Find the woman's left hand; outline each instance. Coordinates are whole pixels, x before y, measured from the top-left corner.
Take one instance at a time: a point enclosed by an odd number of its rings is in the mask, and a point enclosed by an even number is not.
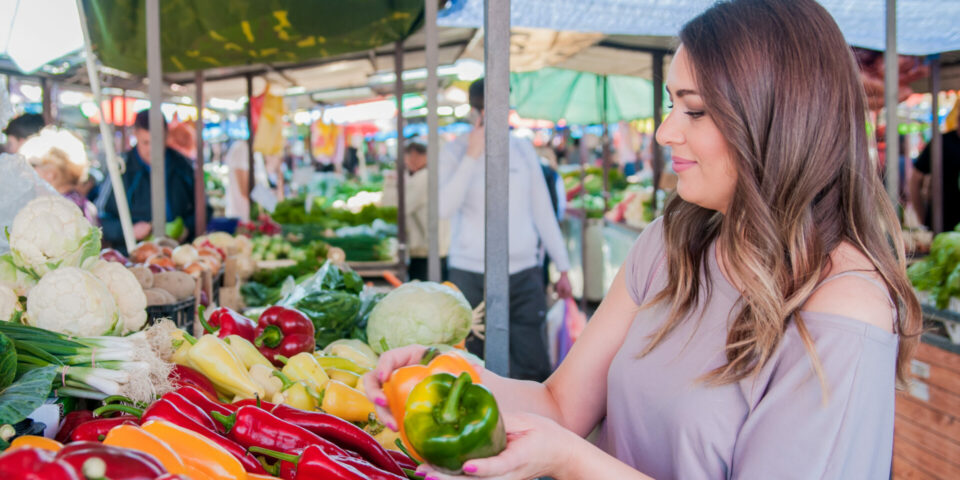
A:
[[[501,480],[522,480],[553,475],[564,470],[564,462],[570,461],[575,450],[577,443],[585,441],[579,436],[547,418],[532,414],[522,413],[520,414],[503,414],[508,442],[505,450],[495,457],[470,460],[463,465],[464,475],[449,475],[437,471],[427,464],[422,465],[417,469],[417,473],[425,476],[425,480],[447,480],[477,478],[483,478]]]

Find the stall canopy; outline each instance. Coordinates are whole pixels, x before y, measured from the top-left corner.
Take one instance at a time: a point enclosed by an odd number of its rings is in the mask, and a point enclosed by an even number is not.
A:
[[[288,64],[370,49],[406,38],[422,24],[423,0],[328,0],[312,2],[297,0],[164,0],[161,10],[161,48],[164,73],[180,72],[250,64]],[[145,3],[137,0],[83,0],[95,52],[103,65],[139,75],[146,73]]]
[[[579,32],[598,32],[610,35],[674,36],[686,22],[712,5],[715,0],[512,0],[511,5],[511,27],[543,28]],[[960,49],[960,0],[900,0],[897,10],[897,49],[900,54],[925,55]],[[875,50],[885,50],[885,13],[882,2],[875,0],[819,0],[821,4],[834,16],[849,44]],[[483,0],[452,0],[447,8],[439,13],[438,21],[441,26],[479,28],[483,22]]]
[[[572,124],[596,124],[653,117],[653,87],[650,81],[635,77],[613,75],[609,76],[571,70],[552,68],[545,68],[534,72],[511,74],[511,87],[510,100],[520,117],[555,121],[564,120]]]

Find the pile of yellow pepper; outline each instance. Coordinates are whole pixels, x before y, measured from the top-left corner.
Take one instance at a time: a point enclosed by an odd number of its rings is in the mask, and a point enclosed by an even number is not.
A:
[[[171,359],[174,363],[190,367],[201,373],[211,381],[222,398],[228,401],[257,398],[275,404],[283,404],[307,411],[319,410],[368,427],[368,431],[386,448],[395,448],[396,433],[375,422],[374,404],[364,394],[361,376],[376,367],[377,354],[360,340],[338,340],[322,351],[300,353],[284,360],[283,368],[278,369],[249,341],[237,335],[229,335],[222,339],[209,333],[195,340],[178,330],[179,346]]]

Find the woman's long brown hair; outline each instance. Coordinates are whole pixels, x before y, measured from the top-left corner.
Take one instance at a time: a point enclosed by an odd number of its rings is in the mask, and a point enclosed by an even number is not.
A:
[[[673,197],[665,207],[664,227],[668,272],[667,286],[649,303],[670,302],[671,317],[653,336],[642,355],[654,349],[697,304],[702,288],[699,279],[714,240],[721,245],[727,270],[739,283],[743,306],[731,323],[726,344],[728,363],[704,377],[710,383],[730,383],[756,374],[774,354],[790,322],[794,322],[822,381],[824,377],[811,338],[798,312],[830,269],[830,253],[843,242],[849,242],[869,259],[881,276],[898,308],[894,328],[899,335],[897,376],[901,383],[907,378],[908,361],[917,343],[921,324],[921,311],[905,272],[904,250],[899,222],[868,153],[867,104],[853,56],[832,16],[813,0],[737,0],[719,3],[685,25],[680,34],[680,42],[691,60],[705,109],[725,137],[739,174],[733,199],[725,216]]]

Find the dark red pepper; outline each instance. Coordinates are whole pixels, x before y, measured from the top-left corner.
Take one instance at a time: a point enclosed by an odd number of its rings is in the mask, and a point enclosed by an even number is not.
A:
[[[245,406],[252,406],[264,409],[268,411],[272,411],[276,406],[276,404],[264,401],[257,399],[243,399],[231,404],[234,408],[234,411],[239,408]]]
[[[278,354],[288,358],[302,352],[314,352],[316,345],[314,325],[308,317],[298,310],[277,306],[273,306],[266,309],[259,318],[254,343],[261,353],[278,367],[283,365],[277,358]]]
[[[217,335],[220,339],[230,335],[237,335],[253,342],[256,337],[257,333],[258,324],[252,320],[227,307],[220,307],[211,312],[209,320],[205,319],[202,306],[198,318],[202,326],[208,333]]]
[[[345,449],[357,452],[362,457],[381,469],[400,475],[404,475],[402,468],[397,462],[371,435],[350,422],[326,413],[306,411],[280,404],[270,411],[279,418],[303,428],[319,436],[330,440]]]
[[[180,387],[191,386],[196,388],[207,396],[212,399],[217,399],[217,394],[214,385],[209,379],[202,374],[192,368],[181,365],[175,365],[169,376],[175,386]]]
[[[83,465],[89,458],[99,458],[106,464],[106,470],[102,477],[112,480],[153,480],[167,472],[161,463],[152,455],[131,449],[105,445],[94,442],[79,442],[66,445],[57,454],[57,459],[70,464],[78,471],[83,472]]]
[[[371,480],[408,480],[405,474],[398,475],[380,468],[361,458],[351,457],[346,458],[337,458],[336,460],[343,465],[347,465],[352,467],[363,475]]]
[[[121,416],[109,418],[100,418],[83,423],[77,426],[69,436],[69,442],[78,442],[85,441],[100,442],[112,428],[124,424],[132,424],[136,425],[140,423],[137,417],[130,415],[121,415]]]
[[[215,411],[225,415],[229,415],[236,411],[237,406],[229,404],[224,404],[207,396],[204,392],[199,389],[192,386],[185,386],[176,390],[176,392],[195,405],[207,412],[211,412]],[[218,427],[221,425],[216,423]]]
[[[252,406],[245,406],[238,409],[236,413],[228,417],[216,413],[212,414],[214,419],[224,424],[228,437],[245,447],[258,447],[283,452],[300,451],[311,445],[317,445],[329,454],[339,457],[345,457],[349,455],[345,450],[330,441],[294,424],[281,419],[266,410]]]
[[[286,480],[312,480],[316,479],[333,480],[371,480],[367,476],[360,472],[352,466],[341,463],[336,455],[330,455],[322,448],[316,445],[311,445],[304,449],[300,456],[282,453],[275,450],[251,446],[250,451],[282,460],[283,464],[281,471],[282,478]],[[295,469],[290,467],[295,464]]]
[[[83,476],[69,463],[55,459],[55,453],[47,450],[25,447],[6,452],[0,455],[0,478],[7,480],[84,480]]]
[[[61,443],[66,443],[70,441],[70,437],[77,426],[95,419],[92,410],[74,410],[66,415],[60,424],[55,440]]]
[[[395,450],[387,450],[388,452],[398,464],[402,469],[416,470],[418,466],[417,462],[402,452]]]

